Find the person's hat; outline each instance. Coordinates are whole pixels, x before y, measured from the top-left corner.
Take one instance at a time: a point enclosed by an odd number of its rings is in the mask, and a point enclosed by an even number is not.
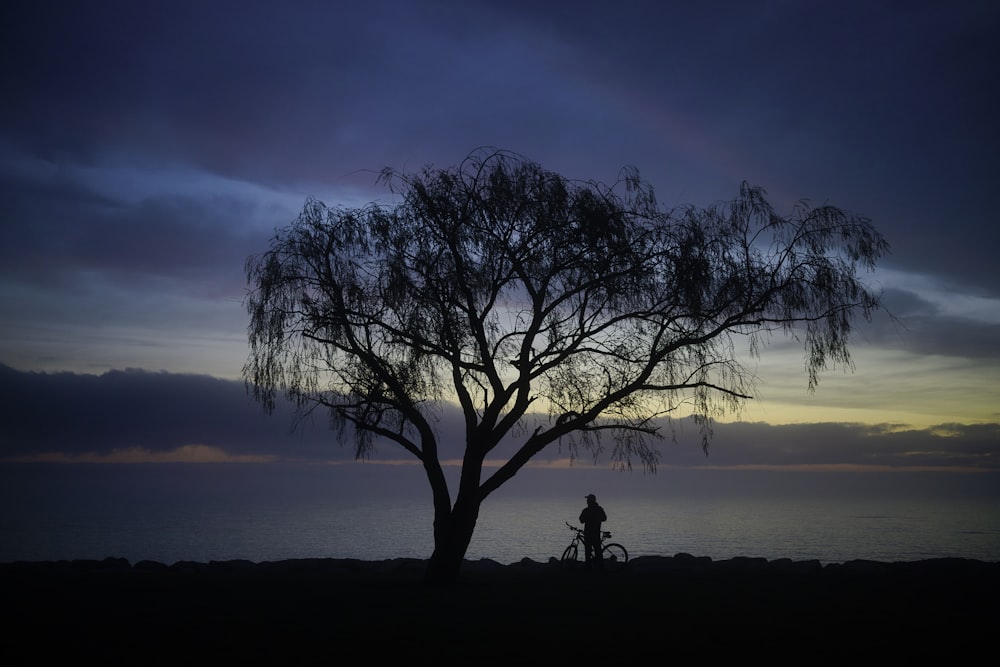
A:
[[[592,498],[596,500],[596,496],[593,494],[589,494],[585,496],[585,499],[592,499]]]

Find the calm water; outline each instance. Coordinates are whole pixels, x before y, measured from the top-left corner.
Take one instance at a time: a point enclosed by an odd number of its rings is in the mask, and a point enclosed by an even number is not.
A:
[[[662,473],[652,477],[593,471],[530,471],[487,500],[467,558],[512,563],[526,557],[540,562],[559,555],[572,537],[564,522],[574,522],[583,506],[585,493],[596,492],[610,519],[605,527],[635,556],[686,553],[720,559],[741,556],[841,562],[858,558],[890,561],[954,556],[1000,562],[1000,499],[995,476],[872,475],[851,477],[842,474]],[[386,470],[381,466],[335,470],[330,468],[270,469],[260,466],[0,466],[0,561],[122,558],[165,562],[246,559],[254,561],[318,557],[373,559],[428,556],[432,550],[430,496],[418,470]]]

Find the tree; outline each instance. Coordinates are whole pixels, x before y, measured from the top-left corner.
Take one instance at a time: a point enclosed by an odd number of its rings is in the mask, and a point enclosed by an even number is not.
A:
[[[395,203],[354,208],[332,207],[310,198],[293,224],[277,232],[267,252],[247,259],[250,354],[243,370],[249,389],[268,411],[282,394],[304,411],[327,408],[337,428],[352,427],[356,458],[367,457],[376,438],[400,446],[422,464],[433,494],[435,546],[426,570],[429,582],[446,583],[457,578],[484,500],[540,452],[561,442],[575,455],[580,448],[609,452],[615,467],[631,468],[633,461],[654,472],[661,426],[684,405],[700,420],[706,454],[711,419],[752,397],[753,377],[734,352],[736,339],[745,338],[756,353],[772,332],[803,338],[809,390],[829,365],[851,365],[847,342],[857,315],[870,319],[881,299],[858,278],[858,268],[872,269],[889,246],[866,219],[831,206],[797,206],[789,217],[776,214],[761,189],[744,184],[735,200],[705,208],[663,209],[635,169],[624,169],[616,185],[572,181],[516,154],[480,148],[455,167],[407,174],[386,168],[378,178],[395,195]],[[442,467],[434,415],[446,401],[460,406],[464,421],[464,454],[454,498]],[[520,433],[514,452],[484,478],[484,461],[510,433]]]

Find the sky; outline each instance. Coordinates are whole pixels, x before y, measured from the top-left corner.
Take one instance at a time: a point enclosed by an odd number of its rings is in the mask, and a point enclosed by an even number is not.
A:
[[[788,213],[797,201],[837,206],[869,217],[893,248],[870,279],[893,316],[859,324],[852,346],[855,369],[826,373],[815,392],[808,392],[801,343],[776,339],[753,364],[760,378],[759,393],[741,412],[719,419],[707,459],[691,426],[679,422],[674,444],[668,435],[660,465],[995,472],[1000,468],[1000,230],[994,199],[1000,141],[995,105],[1000,74],[1000,4],[990,1],[708,2],[332,1],[7,1],[0,10],[0,49],[6,102],[0,108],[0,461],[343,461],[352,458],[319,420],[291,433],[291,415],[265,416],[246,394],[240,373],[247,354],[244,263],[296,216],[308,196],[346,207],[390,199],[375,179],[378,170],[453,166],[478,146],[494,146],[521,154],[569,178],[613,182],[622,167],[635,166],[665,206],[706,205],[735,197],[742,181],[765,188],[778,210]],[[564,450],[543,453],[538,462],[557,465],[567,457]],[[402,459],[400,452],[381,448],[375,458]]]

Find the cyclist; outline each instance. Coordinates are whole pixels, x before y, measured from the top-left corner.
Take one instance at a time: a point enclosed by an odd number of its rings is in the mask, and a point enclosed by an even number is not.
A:
[[[603,561],[601,551],[601,525],[607,518],[605,511],[597,502],[594,494],[586,495],[587,505],[581,513],[579,520],[584,526],[584,538],[586,562],[588,568],[592,566],[592,561],[596,559],[598,568],[603,569]]]

